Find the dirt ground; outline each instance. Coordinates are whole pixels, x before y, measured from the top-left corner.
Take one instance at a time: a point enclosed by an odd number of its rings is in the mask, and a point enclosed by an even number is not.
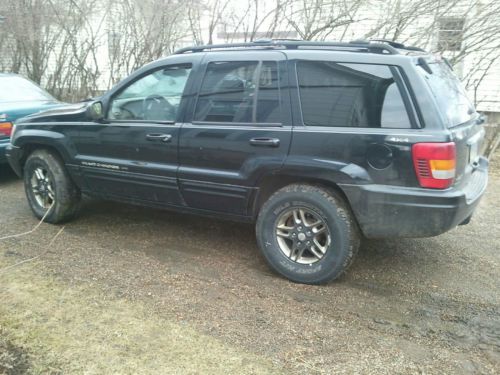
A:
[[[365,241],[353,267],[342,279],[325,286],[310,286],[294,284],[272,273],[259,255],[252,226],[86,199],[80,217],[68,224],[46,254],[47,245],[61,227],[43,224],[36,232],[21,238],[0,241],[0,268],[43,253],[40,259],[0,272],[0,373],[15,374],[26,373],[191,373],[404,374],[500,374],[500,166],[497,162],[490,175],[489,189],[471,223],[434,238]],[[36,223],[26,203],[22,183],[4,168],[0,172],[0,237],[32,229]]]

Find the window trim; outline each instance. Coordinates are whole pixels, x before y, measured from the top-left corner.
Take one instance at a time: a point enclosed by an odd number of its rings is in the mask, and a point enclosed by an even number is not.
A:
[[[405,101],[405,105],[407,108],[407,112],[411,122],[412,122],[412,129],[420,129],[425,128],[425,121],[414,90],[406,73],[401,66],[391,65],[395,70],[397,74],[398,81],[400,81],[401,87],[401,94]]]
[[[191,123],[194,125],[204,125],[211,126],[209,125],[218,126],[235,126],[235,125],[239,126],[262,127],[284,127],[283,123],[260,122],[227,122],[205,121],[192,121]]]
[[[215,60],[207,61],[201,74],[201,79],[199,89],[196,93],[193,107],[192,108],[192,118],[191,123],[194,125],[218,126],[261,127],[283,127],[284,125],[283,121],[278,123],[268,122],[256,122],[257,111],[258,95],[260,88],[260,78],[262,67],[265,62],[270,62],[276,64],[276,70],[278,73],[278,100],[282,120],[284,107],[281,79],[281,74],[279,60],[268,60],[261,58],[258,59],[240,60]],[[256,76],[259,83],[255,88],[253,100],[252,119],[255,122],[226,122],[195,120],[196,111],[200,95],[201,89],[207,73],[209,65],[213,63],[223,63],[226,62],[244,62],[257,63],[257,67],[255,68],[254,77]]]
[[[121,87],[106,99],[106,113],[104,119],[107,123],[114,123],[123,124],[127,123],[134,124],[145,124],[168,125],[174,125],[180,122],[177,119],[173,121],[151,120],[142,120],[132,119],[128,120],[116,119],[110,119],[108,116],[112,106],[112,102],[116,97],[118,95],[141,79],[158,71],[168,69],[166,68],[183,67],[191,69],[182,93],[181,96],[181,100],[178,107],[181,108],[182,101],[187,99],[187,95],[185,93],[193,73],[194,67],[193,63],[173,63],[175,64],[162,65],[146,71],[139,75],[122,87]]]
[[[417,112],[417,117],[420,117],[420,113],[416,110],[414,97],[411,96],[407,90],[407,86],[400,71],[401,67],[397,65],[376,63],[369,63],[350,61],[321,60],[297,59],[294,64],[294,69],[298,103],[300,115],[299,119],[302,127],[309,128],[343,129],[370,129],[399,131],[403,131],[421,128],[414,113]],[[304,122],[304,118],[302,106],[302,101],[300,95],[300,86],[297,67],[299,62],[328,62],[342,64],[370,65],[383,66],[387,67],[390,69],[403,101],[411,127],[407,128],[392,128],[378,127],[380,128],[366,127],[338,126],[308,125]],[[393,67],[398,74],[394,75]]]

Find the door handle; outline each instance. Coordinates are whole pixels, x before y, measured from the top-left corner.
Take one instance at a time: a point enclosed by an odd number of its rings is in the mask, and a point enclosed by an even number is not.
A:
[[[280,143],[280,139],[276,138],[275,138],[256,137],[258,138],[253,138],[249,140],[250,145],[255,146],[274,147],[278,147]]]
[[[148,134],[146,135],[146,139],[150,141],[155,141],[170,142],[172,138],[172,135],[168,134],[159,134],[155,133],[153,134]]]

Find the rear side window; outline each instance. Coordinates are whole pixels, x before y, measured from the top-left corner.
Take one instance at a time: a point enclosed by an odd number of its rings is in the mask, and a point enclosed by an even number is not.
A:
[[[348,127],[389,128],[412,128],[400,91],[389,66],[368,64],[340,63],[325,61],[298,61],[297,66],[300,98],[304,125],[313,126]]]
[[[195,110],[194,121],[213,122],[246,123],[281,123],[279,92],[279,80],[277,63],[269,61],[234,61],[230,62],[209,62],[202,84]]]

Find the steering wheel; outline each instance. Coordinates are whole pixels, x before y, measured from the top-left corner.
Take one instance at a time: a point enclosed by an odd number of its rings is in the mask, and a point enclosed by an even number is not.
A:
[[[166,99],[162,96],[157,94],[153,94],[146,97],[143,101],[142,106],[143,118],[146,120],[156,120],[165,121],[174,120],[175,111],[175,107]]]

